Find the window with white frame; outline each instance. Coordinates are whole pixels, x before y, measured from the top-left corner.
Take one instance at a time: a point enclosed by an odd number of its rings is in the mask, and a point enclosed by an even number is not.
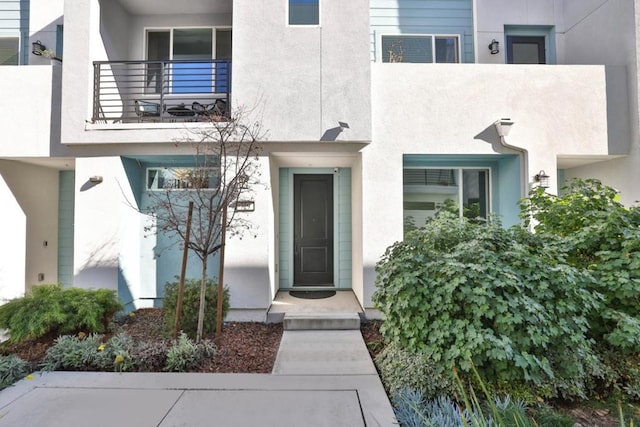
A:
[[[319,25],[319,0],[288,0],[289,25]]]
[[[421,227],[441,210],[446,210],[457,213],[461,217],[473,219],[478,218],[487,218],[490,211],[490,169],[486,168],[421,168],[405,167],[403,171],[403,213],[405,233],[413,229]]]
[[[456,63],[460,62],[460,49],[459,36],[455,35],[381,35],[381,56],[382,62],[428,63]]]
[[[19,37],[0,37],[0,65],[19,65]]]
[[[154,167],[152,168],[147,168],[146,175],[146,188],[151,191],[170,190],[212,189],[218,187],[218,171],[214,168],[178,167]]]

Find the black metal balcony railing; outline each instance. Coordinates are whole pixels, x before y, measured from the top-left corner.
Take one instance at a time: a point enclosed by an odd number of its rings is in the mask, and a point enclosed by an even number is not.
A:
[[[231,60],[168,60],[164,61],[94,61],[94,88],[92,121],[97,122],[161,122],[206,120],[212,117],[225,117],[229,114],[231,82]]]

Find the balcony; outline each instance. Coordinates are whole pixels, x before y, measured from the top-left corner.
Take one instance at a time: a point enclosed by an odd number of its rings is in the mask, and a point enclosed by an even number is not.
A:
[[[231,80],[231,60],[184,60],[138,61],[97,61],[93,63],[94,71],[92,122],[97,123],[142,123],[191,122],[223,119],[229,115]]]

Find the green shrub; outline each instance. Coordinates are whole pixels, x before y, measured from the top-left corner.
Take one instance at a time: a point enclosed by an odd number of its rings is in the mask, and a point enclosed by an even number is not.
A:
[[[523,219],[536,221],[535,231],[539,234],[565,236],[563,250],[570,265],[588,270],[595,279],[590,286],[591,290],[602,295],[604,299],[603,307],[590,316],[590,335],[599,342],[603,341],[619,351],[629,354],[640,353],[640,318],[637,313],[640,302],[640,207],[624,207],[619,201],[617,191],[595,179],[584,180],[574,179],[559,196],[548,194],[540,189],[534,190],[521,204]]]
[[[196,338],[200,297],[200,285],[201,283],[199,279],[186,279],[183,299],[183,306],[180,327],[182,331],[192,338]],[[217,284],[211,279],[207,280],[205,299],[205,319],[203,327],[203,336],[215,332],[215,324],[217,312]],[[168,331],[172,332],[175,325],[176,307],[178,295],[179,281],[165,284],[163,305],[166,326]],[[224,291],[223,310],[223,319],[229,310],[229,291],[226,287]]]
[[[131,355],[134,345],[132,338],[123,332],[110,338],[107,342],[103,344],[103,336],[94,334],[86,336],[64,335],[55,340],[55,344],[47,350],[46,356],[41,368],[45,371],[53,371],[57,370],[68,371],[99,371],[112,370],[118,372],[131,371],[134,367],[134,361]]]
[[[102,336],[92,334],[81,338],[75,335],[64,335],[57,338],[53,346],[47,350],[45,359],[41,367],[43,371],[54,371],[58,370],[69,371],[78,371],[95,370],[98,365],[99,352],[99,348],[102,344]]]
[[[446,373],[440,372],[429,359],[420,354],[415,354],[403,349],[396,343],[391,343],[380,352],[375,359],[376,366],[389,395],[394,396],[398,391],[410,389],[419,392],[424,399],[431,399],[453,392],[454,388],[453,378]]]
[[[31,371],[31,365],[17,356],[13,355],[0,355],[0,390],[9,386],[28,375]]]
[[[199,369],[206,358],[213,357],[216,352],[215,347],[211,341],[207,340],[203,340],[197,344],[190,340],[186,334],[181,333],[177,340],[174,340],[172,345],[167,353],[166,364],[166,370],[173,372],[184,372]]]
[[[105,289],[91,290],[76,288],[64,288],[60,285],[41,285],[35,287],[23,297],[15,299],[0,307],[0,328],[5,328],[9,330],[9,338],[11,342],[18,342],[28,339],[35,339],[50,333],[66,334],[81,331],[89,333],[100,333],[105,331],[112,316],[122,308],[114,291]]]
[[[592,278],[584,271],[565,264],[558,237],[531,235],[520,228],[504,230],[496,220],[483,224],[443,213],[422,228],[407,234],[403,242],[398,242],[388,249],[376,267],[378,287],[372,299],[386,316],[381,331],[387,341],[395,343],[411,352],[423,355],[432,361],[438,373],[448,372],[450,366],[460,366],[463,371],[469,371],[472,362],[489,381],[527,382],[544,388],[548,396],[585,397],[585,379],[598,363],[586,334],[589,326],[587,316],[599,307],[599,295],[586,290]]]

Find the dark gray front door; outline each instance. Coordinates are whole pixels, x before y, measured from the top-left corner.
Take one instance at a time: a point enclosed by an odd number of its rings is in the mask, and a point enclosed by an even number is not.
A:
[[[546,64],[545,43],[545,37],[541,36],[507,36],[507,62],[510,64]]]
[[[311,286],[334,286],[333,273],[333,174],[301,174],[294,176],[294,285]]]

